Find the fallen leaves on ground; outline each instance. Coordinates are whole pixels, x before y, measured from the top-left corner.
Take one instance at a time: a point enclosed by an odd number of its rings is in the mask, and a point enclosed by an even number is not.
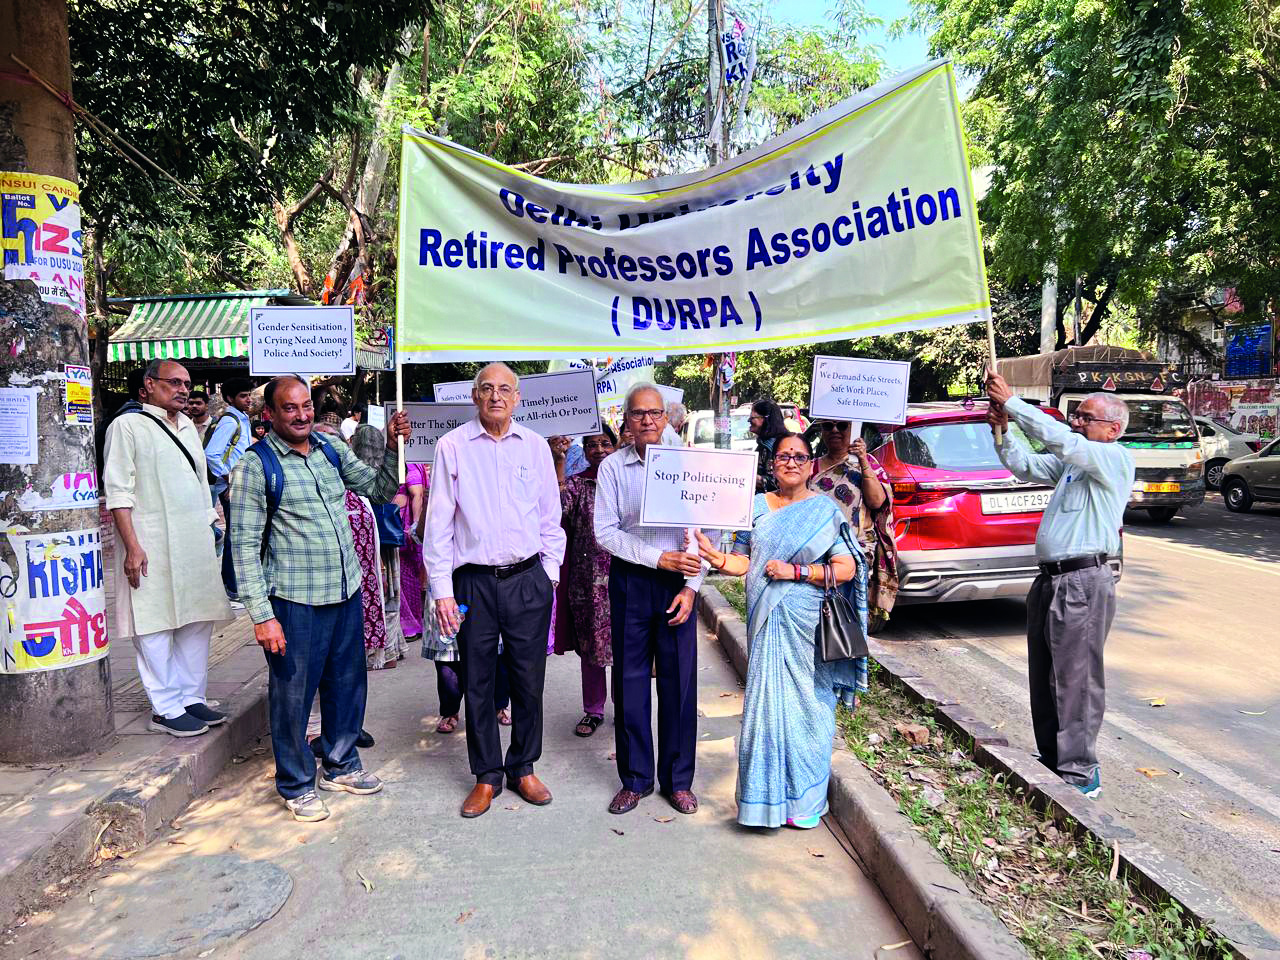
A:
[[[611,828],[613,833],[619,836],[624,836],[626,831],[617,828]]]
[[[924,725],[904,723],[895,723],[893,729],[904,739],[911,744],[923,746],[928,744],[930,736],[928,728]]]
[[[815,858],[825,858],[825,853],[814,848],[806,848],[809,855]]]
[[[911,939],[891,944],[882,944],[879,949],[887,951],[897,950],[911,944]]]
[[[364,887],[367,893],[371,893],[375,888],[373,883],[358,869],[356,869],[356,876]]]
[[[662,816],[658,817],[653,817],[654,821],[660,823],[668,823],[673,821],[675,817],[667,816]]]
[[[458,924],[465,923],[473,914],[475,910],[467,910],[459,914],[455,921]]]

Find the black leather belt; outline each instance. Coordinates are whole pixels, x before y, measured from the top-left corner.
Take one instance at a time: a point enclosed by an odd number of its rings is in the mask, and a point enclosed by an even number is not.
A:
[[[509,578],[536,566],[540,561],[539,555],[536,554],[514,564],[499,566],[494,566],[474,564],[464,564],[458,568],[458,572],[465,572],[486,575],[491,575],[500,580]]]
[[[1051,562],[1039,562],[1039,568],[1043,573],[1054,576],[1084,569],[1103,566],[1107,563],[1107,554],[1103,553]]]

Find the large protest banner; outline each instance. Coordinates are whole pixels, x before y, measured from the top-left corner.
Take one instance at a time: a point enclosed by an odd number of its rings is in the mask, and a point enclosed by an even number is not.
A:
[[[750,349],[849,338],[989,319],[990,311],[980,238],[951,66],[939,60],[870,88],[760,147],[705,171],[629,184],[581,186],[542,180],[437,137],[406,129],[403,135],[397,301],[398,356],[409,362],[549,356],[580,357]]]

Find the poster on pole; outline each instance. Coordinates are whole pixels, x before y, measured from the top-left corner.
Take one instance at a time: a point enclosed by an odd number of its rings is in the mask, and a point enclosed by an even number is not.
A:
[[[937,60],[872,86],[768,142],[706,170],[627,184],[576,185],[542,179],[427,132],[403,129],[397,279],[397,355],[407,362],[451,362],[476,358],[601,357],[734,351],[846,339],[988,320],[991,311],[975,202],[951,64]]]
[[[544,437],[589,435],[601,432],[595,373],[593,369],[571,369],[553,373],[533,374],[519,377],[520,402],[513,416],[514,421]],[[474,410],[471,399],[472,381],[455,381],[434,384],[434,395],[437,403],[465,403]]]
[[[38,445],[37,407],[39,390],[33,387],[0,387],[0,464],[34,464],[38,462]]]
[[[880,424],[905,424],[911,362],[839,357],[815,356],[809,407],[809,418],[868,422]]]
[[[750,529],[758,460],[755,451],[732,451],[687,447],[670,447],[650,445],[645,450],[645,480],[641,510],[641,524],[668,527],[697,527],[713,530]]]
[[[408,402],[402,406],[410,421],[411,435],[404,443],[404,463],[430,464],[434,462],[436,445],[440,437],[474,418],[476,414],[476,407],[471,403],[442,403]],[[384,405],[384,415],[388,421],[396,409],[394,402]]]
[[[85,315],[85,297],[81,215],[78,183],[43,174],[0,171],[0,206],[3,210],[3,224],[0,230],[0,278],[7,280],[31,280],[36,284],[42,302],[71,307],[82,319]]]
[[[250,350],[250,375],[255,376],[275,376],[289,374],[314,375],[351,375],[355,373],[356,337],[353,306],[271,306],[251,308],[249,328]]]

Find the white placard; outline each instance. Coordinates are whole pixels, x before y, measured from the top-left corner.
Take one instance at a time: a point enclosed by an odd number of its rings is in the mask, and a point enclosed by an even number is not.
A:
[[[534,374],[519,377],[520,404],[515,411],[513,420],[544,437],[592,435],[601,432],[599,410],[596,398],[595,371],[572,369],[553,373]],[[434,384],[436,403],[471,403],[472,381],[457,381]]]
[[[433,463],[437,443],[440,437],[475,417],[477,408],[471,403],[435,403],[416,402],[403,404],[404,409],[410,420],[411,436],[405,440],[404,459],[406,463]],[[388,420],[395,411],[394,404],[389,403],[384,406],[384,415]]]
[[[810,419],[824,418],[887,424],[905,424],[910,368],[910,362],[822,356],[815,356],[809,410]]]
[[[662,397],[664,407],[673,403],[683,403],[684,389],[659,384],[655,384]]]
[[[387,416],[386,409],[382,407],[370,405],[367,409],[366,422],[370,425],[382,430],[386,427]]]
[[[645,482],[640,521],[644,525],[673,527],[700,527],[706,529],[731,530],[750,528],[756,480],[757,456],[754,451],[729,451],[687,447],[669,447],[649,445],[645,453]]]
[[[348,306],[272,306],[251,308],[249,328],[250,350],[250,375],[255,376],[273,376],[287,374],[351,375],[355,373],[355,337],[354,307]]]
[[[0,391],[0,463],[11,464],[33,464],[38,463],[37,388],[24,388],[2,387]]]

